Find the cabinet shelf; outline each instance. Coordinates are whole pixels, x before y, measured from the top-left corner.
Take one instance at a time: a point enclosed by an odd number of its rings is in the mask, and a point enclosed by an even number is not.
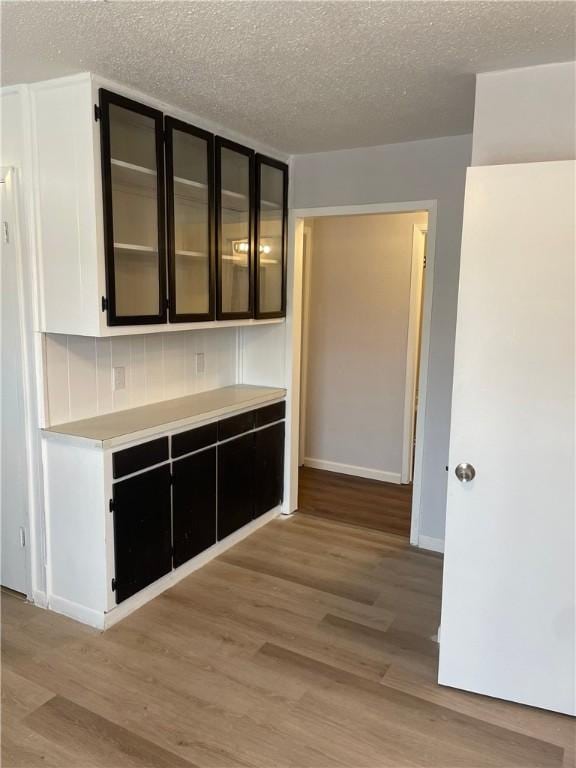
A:
[[[112,168],[112,180],[114,184],[132,187],[137,187],[152,191],[156,189],[157,181],[157,171],[114,158],[110,160]]]
[[[240,200],[248,200],[248,196],[242,193],[235,192],[230,190],[222,189],[221,192],[223,197],[227,197]]]
[[[185,250],[180,249],[176,249],[175,252],[176,256],[180,256],[193,258],[206,259],[208,258],[208,254],[206,252]]]
[[[191,203],[203,206],[208,205],[208,188],[207,184],[182,177],[174,177],[174,195],[177,202],[186,201],[187,205]]]
[[[206,204],[208,188],[207,184],[182,177],[174,177],[175,191],[175,196],[196,202]],[[224,210],[235,212],[243,212],[247,211],[247,206],[237,207],[249,201],[247,195],[229,190],[223,189],[221,192],[223,199],[228,200],[227,204],[223,206]],[[275,203],[267,203],[271,207],[279,208]]]
[[[239,266],[244,268],[248,268],[248,264],[245,256],[236,255],[228,254],[222,254],[221,258],[223,262],[224,261],[232,262]]]
[[[247,214],[249,209],[249,199],[247,195],[229,190],[221,189],[221,195],[222,201],[221,206],[222,210],[231,213],[236,213]]]
[[[157,248],[150,246],[126,243],[116,243],[115,241],[114,246],[115,250],[146,253],[157,254]]]
[[[207,184],[182,177],[178,177],[174,176],[174,182],[179,184],[197,189],[208,190]]]

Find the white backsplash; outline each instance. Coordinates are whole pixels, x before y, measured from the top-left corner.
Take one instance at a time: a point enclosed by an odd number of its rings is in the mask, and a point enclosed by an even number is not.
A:
[[[237,328],[224,328],[96,339],[88,337],[46,334],[45,341],[49,425],[91,417],[101,414],[183,396],[237,383]],[[113,390],[112,367],[125,367],[125,389]],[[197,376],[195,357],[196,352],[204,353],[205,372]]]

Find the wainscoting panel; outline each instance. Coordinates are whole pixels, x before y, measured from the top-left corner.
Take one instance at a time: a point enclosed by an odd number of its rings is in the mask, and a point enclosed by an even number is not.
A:
[[[237,383],[237,328],[223,328],[174,333],[99,338],[46,334],[45,344],[49,424],[56,424],[182,396]],[[118,366],[125,368],[125,388],[113,390],[113,368]],[[204,354],[204,373],[196,374],[196,353]]]

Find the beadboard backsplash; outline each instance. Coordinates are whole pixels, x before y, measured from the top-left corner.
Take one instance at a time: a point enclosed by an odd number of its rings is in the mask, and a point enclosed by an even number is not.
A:
[[[237,328],[223,328],[185,332],[99,338],[53,334],[45,334],[45,353],[49,426],[186,395],[237,383]],[[113,367],[123,367],[125,371],[125,388],[113,390]],[[204,353],[204,373],[196,374],[196,353]]]

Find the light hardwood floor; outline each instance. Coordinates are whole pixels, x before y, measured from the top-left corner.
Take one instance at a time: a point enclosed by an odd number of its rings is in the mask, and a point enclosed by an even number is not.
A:
[[[515,766],[519,768],[573,765],[574,723],[568,718],[436,686],[437,645],[430,639],[438,626],[442,561],[438,556],[412,550],[403,538],[299,514],[274,521],[104,634],[28,605],[10,595],[3,595],[2,751],[4,767],[113,768],[128,766],[227,768],[250,765],[264,768],[345,766],[352,768]]]

